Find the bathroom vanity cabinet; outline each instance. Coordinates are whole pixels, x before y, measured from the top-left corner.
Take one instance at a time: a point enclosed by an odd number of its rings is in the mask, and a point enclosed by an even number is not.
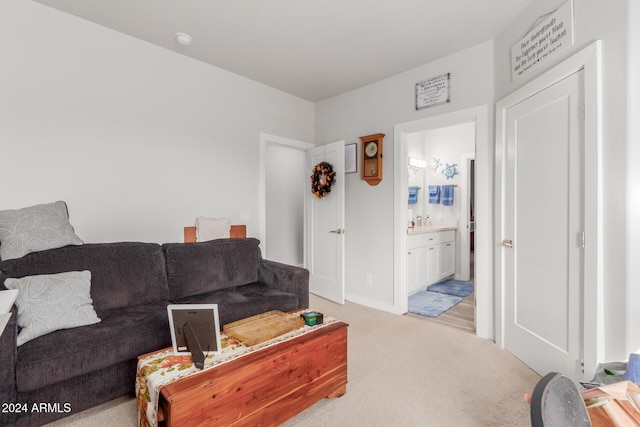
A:
[[[407,236],[407,289],[409,294],[424,288],[445,278],[455,274],[455,230],[448,230],[444,231],[436,231],[412,234]]]

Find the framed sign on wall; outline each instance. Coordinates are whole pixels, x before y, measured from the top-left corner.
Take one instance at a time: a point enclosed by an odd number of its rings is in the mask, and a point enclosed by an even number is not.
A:
[[[450,85],[450,73],[446,73],[427,80],[422,81],[416,84],[415,89],[415,106],[417,110],[450,102],[450,95],[449,91]]]

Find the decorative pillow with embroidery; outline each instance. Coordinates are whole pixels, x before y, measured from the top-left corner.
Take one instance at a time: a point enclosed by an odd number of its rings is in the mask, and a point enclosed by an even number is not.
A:
[[[229,218],[212,218],[198,217],[196,220],[196,241],[200,242],[223,238],[229,238],[230,236],[231,222]]]
[[[91,273],[87,270],[45,275],[26,276],[22,278],[9,278],[5,280],[5,287],[9,289],[18,289],[19,293],[15,303],[18,309],[17,322],[20,329],[17,339],[18,346],[40,336],[59,330],[94,324],[101,321],[94,310],[90,294],[91,278]]]
[[[69,222],[67,206],[64,201],[58,201],[53,203],[37,205],[21,209],[0,211],[0,259],[4,260],[20,258],[29,253],[71,245],[80,245],[84,243],[75,233],[74,229]]]

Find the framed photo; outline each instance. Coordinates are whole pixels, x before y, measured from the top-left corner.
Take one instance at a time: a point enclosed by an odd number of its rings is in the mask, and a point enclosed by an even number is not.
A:
[[[345,173],[357,173],[357,143],[345,145]]]
[[[194,334],[201,349],[203,354],[220,354],[222,350],[221,344],[218,312],[218,308],[217,304],[170,304],[167,308],[174,354],[179,355],[192,355],[192,352],[188,345],[186,333],[186,329],[190,329]]]

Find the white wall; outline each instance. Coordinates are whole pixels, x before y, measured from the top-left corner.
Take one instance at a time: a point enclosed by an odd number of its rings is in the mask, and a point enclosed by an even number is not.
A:
[[[0,156],[2,163],[0,209],[11,209],[63,199],[69,204],[71,221],[80,237],[89,242],[104,242],[124,240],[162,242],[182,240],[182,226],[193,224],[196,216],[228,216],[237,224],[246,216],[249,235],[257,235],[259,212],[258,200],[259,132],[266,132],[307,141],[313,138],[314,104],[239,76],[30,1],[3,0],[0,4]]]
[[[461,197],[462,191],[467,185],[460,174],[462,169],[461,154],[475,152],[475,123],[467,123],[431,130],[424,132],[427,162],[434,158],[439,159],[442,166],[435,173],[430,169],[426,169],[425,177],[426,185],[456,185],[454,193],[454,202],[452,206],[446,206],[441,204],[427,204],[428,189],[425,193],[425,214],[429,214],[432,220],[459,220],[461,212]],[[447,164],[451,165],[455,164],[459,173],[449,180],[442,174],[442,170]]]
[[[603,249],[605,360],[624,360],[629,351],[640,348],[640,333],[638,329],[638,314],[631,314],[625,308],[638,312],[638,289],[639,272],[626,263],[637,263],[637,252],[627,254],[627,250],[638,246],[640,240],[637,231],[632,235],[627,228],[628,221],[635,221],[639,216],[629,203],[627,188],[637,191],[637,177],[627,177],[627,154],[631,150],[635,155],[633,167],[637,169],[638,154],[633,148],[635,143],[628,133],[627,120],[637,121],[637,112],[634,118],[627,109],[629,82],[631,78],[637,79],[638,74],[637,63],[633,71],[628,66],[628,54],[633,50],[629,44],[630,36],[629,29],[639,26],[637,20],[631,25],[627,19],[629,5],[637,0],[621,0],[613,2],[603,2],[599,0],[574,0],[574,30],[575,44],[569,51],[552,61],[541,65],[523,79],[515,82],[511,80],[510,47],[521,39],[537,18],[564,4],[566,0],[535,0],[495,41],[495,83],[497,98],[501,98],[536,77],[595,40],[602,40],[602,136],[604,240]],[[635,41],[634,46],[637,51],[639,42]],[[635,301],[629,300],[628,296],[635,296]],[[627,180],[636,179],[635,183]]]
[[[346,222],[345,227],[346,275],[346,293],[349,300],[392,311],[394,303],[393,273],[394,217],[393,179],[394,175],[394,125],[486,104],[493,104],[493,42],[485,42],[450,56],[390,78],[316,104],[316,145],[343,139],[348,143],[358,143],[358,154],[360,150],[359,136],[381,132],[385,134],[383,146],[383,181],[373,188],[361,180],[360,174],[347,174],[346,179]],[[451,72],[451,103],[415,111],[415,83],[446,72]],[[367,284],[365,279],[367,272],[373,275],[373,283]]]

